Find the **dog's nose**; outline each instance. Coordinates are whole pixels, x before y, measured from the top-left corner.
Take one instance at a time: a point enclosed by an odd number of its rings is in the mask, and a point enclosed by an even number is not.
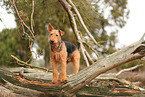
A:
[[[51,40],[51,43],[54,43],[54,40]]]

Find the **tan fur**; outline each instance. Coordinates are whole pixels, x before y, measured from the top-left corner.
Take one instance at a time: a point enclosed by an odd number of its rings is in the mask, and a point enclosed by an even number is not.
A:
[[[51,44],[50,54],[50,58],[53,71],[53,78],[52,82],[54,83],[58,81],[59,79],[62,82],[66,80],[67,80],[66,77],[66,67],[67,59],[69,62],[73,62],[74,66],[74,73],[76,74],[79,70],[80,57],[80,53],[79,53],[78,49],[75,50],[69,58],[67,58],[67,52],[66,48],[67,49],[64,42],[63,41],[60,45],[61,37],[64,33],[63,31],[59,30],[54,30],[50,23],[49,22],[48,29],[49,35],[50,39],[49,37],[50,44],[53,39],[54,43],[55,44]],[[57,63],[61,64],[60,65],[60,71],[58,76],[58,74],[57,67]],[[60,49],[59,45],[60,47],[62,44],[62,48],[61,51],[59,51]]]

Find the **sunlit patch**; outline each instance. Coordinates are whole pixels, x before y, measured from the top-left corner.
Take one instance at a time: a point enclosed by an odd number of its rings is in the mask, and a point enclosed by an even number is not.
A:
[[[53,83],[50,81],[49,80],[44,82],[45,81],[35,80],[31,80],[25,77],[21,74],[19,75],[14,75],[14,77],[18,79],[20,82],[32,84],[38,85],[49,86],[59,86],[64,84],[68,81],[60,82]]]

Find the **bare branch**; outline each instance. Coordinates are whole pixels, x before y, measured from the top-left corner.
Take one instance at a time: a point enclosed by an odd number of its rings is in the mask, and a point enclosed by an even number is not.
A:
[[[89,54],[86,50],[85,48],[85,53],[92,65],[94,62]]]
[[[143,64],[139,64],[141,65],[137,65],[135,66],[130,68],[124,69],[118,72],[116,75],[117,76],[124,72],[133,70],[141,66],[143,66]]]
[[[84,44],[97,55],[98,58],[99,56],[96,50],[87,43],[88,42],[83,41]]]
[[[31,20],[31,27],[33,34],[34,32],[33,26],[34,22],[33,20],[34,8],[34,0],[32,0],[32,7]]]
[[[42,70],[44,70],[48,72],[53,72],[50,70],[47,69],[47,68],[44,68],[44,67],[33,66],[34,65],[29,64],[15,57],[14,55],[11,55],[11,57],[18,61],[18,62],[23,63],[19,65],[24,65],[24,66],[30,67],[30,68],[37,68]],[[19,63],[18,64],[19,64]]]
[[[89,64],[89,62],[85,54],[85,50],[83,45],[84,44],[80,43],[81,47],[80,45],[82,53],[87,66],[87,67],[91,66]]]

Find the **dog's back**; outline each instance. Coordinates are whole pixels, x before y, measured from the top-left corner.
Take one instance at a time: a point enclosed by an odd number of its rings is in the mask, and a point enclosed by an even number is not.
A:
[[[67,55],[68,59],[77,48],[74,44],[70,43],[71,42],[64,41],[67,49],[67,51],[68,57]]]

